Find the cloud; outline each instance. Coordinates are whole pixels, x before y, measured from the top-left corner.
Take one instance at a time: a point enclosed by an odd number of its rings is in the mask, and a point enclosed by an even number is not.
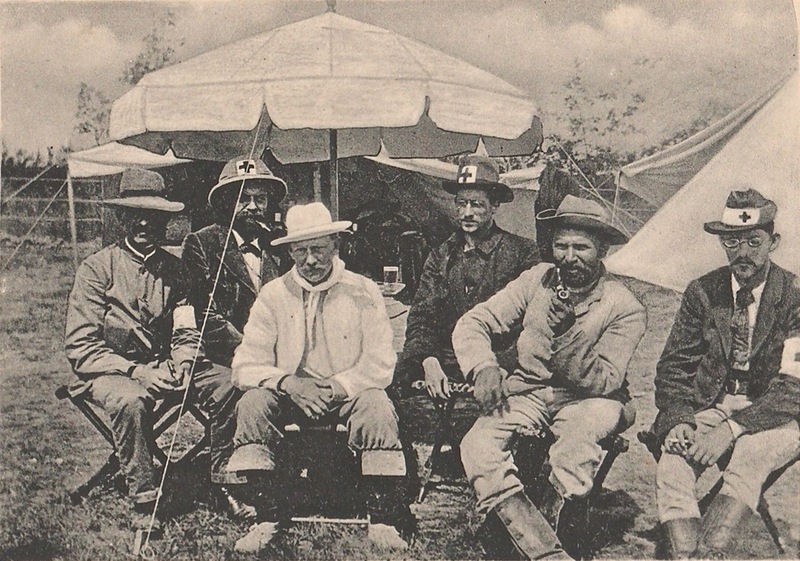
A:
[[[578,111],[597,114],[616,104],[622,109],[634,93],[644,96],[638,113],[630,119],[639,133],[607,136],[603,141],[617,149],[640,150],[662,141],[698,118],[716,118],[766,88],[793,65],[797,34],[790,0],[730,0],[699,3],[692,0],[629,0],[623,4],[606,2],[556,3],[525,0],[456,0],[429,2],[339,0],[336,10],[341,14],[398,32],[465,60],[499,76],[530,94],[542,111],[546,134],[565,131],[567,81],[578,75],[587,94]],[[141,8],[113,8],[114,2],[77,3],[68,17],[28,15],[3,30],[2,43],[4,132],[42,145],[53,144],[52,135],[69,136],[78,84],[82,80],[106,91],[111,98],[122,94],[127,87],[118,81],[125,61],[140,51],[140,39],[163,8],[144,2]],[[172,5],[178,14],[176,34],[186,39],[177,55],[184,59],[209,49],[323,12],[324,2],[237,0],[228,2],[197,2]],[[593,98],[603,92],[616,94],[617,99],[602,103]]]
[[[521,2],[507,3],[499,10],[473,11],[457,29],[443,27],[425,38],[432,44],[463,57],[524,89],[536,100],[544,116],[545,133],[566,133],[566,82],[577,75],[586,91],[583,104],[572,112],[595,117],[614,107],[619,115],[635,93],[643,96],[638,113],[628,120],[639,132],[612,135],[594,141],[621,150],[642,150],[672,136],[697,119],[715,120],[756,94],[761,93],[795,64],[796,31],[790,2],[736,2],[732,0],[668,12],[656,3],[643,2],[620,4],[579,20],[553,16],[537,3]],[[604,93],[615,94],[618,99],[604,102],[595,98]],[[463,27],[480,32],[464,34]]]
[[[35,22],[16,27],[6,26],[2,35],[2,86],[4,138],[8,137],[8,144],[33,150],[50,145],[57,145],[69,142],[72,125],[70,118],[76,111],[78,85],[82,80],[110,93],[125,89],[118,81],[125,61],[137,52],[137,43],[121,39],[105,27],[94,25],[87,19],[67,19],[50,25]]]

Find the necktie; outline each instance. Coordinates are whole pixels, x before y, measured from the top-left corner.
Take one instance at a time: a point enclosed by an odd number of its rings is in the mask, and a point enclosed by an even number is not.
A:
[[[737,293],[731,325],[732,337],[732,359],[731,366],[733,370],[746,371],[748,367],[750,351],[750,343],[749,338],[750,328],[749,323],[748,308],[755,300],[751,289],[742,286]]]

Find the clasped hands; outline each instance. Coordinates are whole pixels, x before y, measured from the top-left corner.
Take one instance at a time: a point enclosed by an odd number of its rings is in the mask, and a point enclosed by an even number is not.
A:
[[[150,393],[155,396],[162,395],[169,392],[183,390],[189,379],[192,367],[192,361],[183,361],[176,368],[170,360],[156,367],[152,367],[145,364],[137,365],[131,373],[131,378],[137,381]]]
[[[724,421],[707,433],[698,435],[693,427],[687,423],[681,423],[672,428],[665,439],[665,451],[682,456],[688,460],[704,466],[710,466],[716,463],[723,454],[728,450],[735,440],[729,424]]]

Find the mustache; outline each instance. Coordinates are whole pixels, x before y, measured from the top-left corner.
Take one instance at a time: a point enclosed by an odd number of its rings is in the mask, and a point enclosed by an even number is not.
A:
[[[558,267],[562,271],[575,272],[580,271],[584,271],[589,269],[589,267],[582,263],[573,263],[569,264],[563,264]]]
[[[753,261],[746,257],[738,257],[733,261],[732,265],[736,265],[741,264],[755,266],[755,264]]]

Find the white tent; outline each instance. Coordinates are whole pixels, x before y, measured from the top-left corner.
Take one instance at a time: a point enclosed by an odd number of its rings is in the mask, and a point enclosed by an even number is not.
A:
[[[695,137],[681,143],[685,149],[681,155],[680,144],[661,154],[648,158],[650,165],[642,165],[645,161],[632,164],[641,182],[653,169],[657,169],[652,185],[660,181],[657,176],[688,174],[691,179],[671,197],[629,242],[606,260],[607,268],[614,273],[630,276],[682,292],[691,280],[725,263],[724,253],[715,237],[703,231],[703,223],[719,219],[730,190],[752,187],[776,202],[779,209],[776,221],[776,231],[782,235],[781,245],[773,255],[773,261],[800,275],[800,81],[795,71],[741,127],[735,135],[709,135],[706,130],[698,134],[706,140],[700,144]],[[704,160],[702,153],[713,155]]]
[[[126,168],[131,167],[154,168],[169,166],[192,161],[187,159],[176,158],[170,150],[164,155],[156,154],[137,147],[112,142],[106,144],[70,154],[68,158],[68,169],[71,177],[93,177],[120,173]]]

